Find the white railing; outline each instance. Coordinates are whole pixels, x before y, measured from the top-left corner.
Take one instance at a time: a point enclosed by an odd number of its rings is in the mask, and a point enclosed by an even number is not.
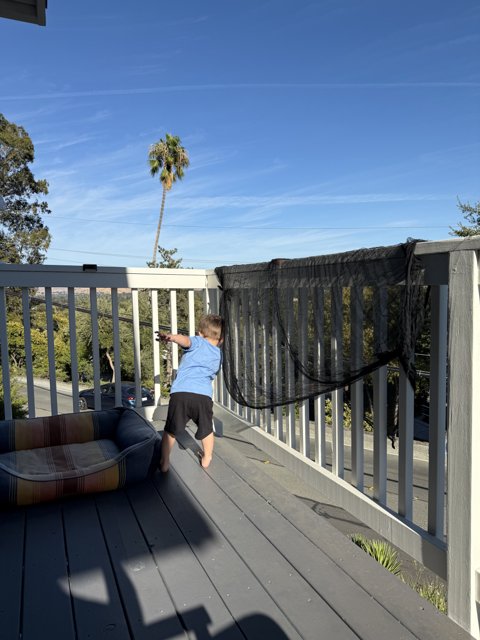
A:
[[[258,410],[241,407],[230,398],[220,374],[215,391],[215,401],[251,426],[243,434],[315,487],[329,498],[448,581],[448,615],[479,640],[478,604],[480,588],[480,500],[475,499],[475,490],[480,484],[480,313],[479,270],[480,238],[418,244],[416,251],[426,265],[427,280],[432,290],[429,421],[429,441],[422,449],[429,452],[421,464],[428,465],[427,517],[421,518],[416,510],[415,491],[418,444],[414,443],[414,392],[404,373],[400,370],[398,450],[392,451],[386,432],[387,368],[380,368],[373,377],[374,434],[364,433],[363,380],[350,386],[351,430],[343,429],[344,392],[340,389],[331,395],[332,425],[327,427],[324,395],[313,401],[315,417],[309,416],[309,401],[273,410]],[[218,284],[213,271],[182,269],[141,269],[0,265],[0,349],[6,418],[11,417],[7,295],[21,295],[29,415],[36,415],[30,322],[31,298],[40,296],[44,300],[50,387],[51,414],[58,413],[54,336],[54,312],[58,289],[66,291],[70,339],[72,411],[78,411],[79,388],[76,343],[76,300],[79,291],[88,294],[91,319],[92,359],[96,409],[100,408],[99,311],[98,307],[99,289],[110,296],[117,401],[120,405],[120,366],[122,358],[118,329],[124,319],[119,313],[119,293],[130,296],[136,396],[139,400],[145,361],[152,361],[156,407],[160,404],[161,361],[154,333],[158,326],[158,291],[168,289],[168,324],[172,333],[178,330],[178,291],[187,290],[188,333],[193,333],[199,299],[204,312],[219,310]],[[244,360],[256,380],[261,375],[270,380],[283,375],[293,383],[293,373],[282,359],[281,346],[273,331],[273,354],[259,353],[260,362]],[[142,342],[139,291],[149,291],[151,341],[147,350]],[[351,329],[352,358],[360,358],[362,308],[352,308]],[[328,347],[334,358],[342,347],[341,319],[332,345],[318,344],[316,356],[320,360]],[[235,327],[237,349],[257,338],[246,324]],[[302,292],[296,292],[300,308],[313,304],[317,314],[323,315],[323,294],[317,291],[315,301],[306,301]],[[264,309],[252,322],[266,328],[276,322]],[[178,348],[172,344],[172,370],[178,367]],[[155,418],[155,406],[146,415]],[[377,328],[377,339],[381,339],[382,326]],[[306,314],[300,314],[300,322],[306,322]],[[392,481],[399,489],[390,492]]]
[[[4,392],[5,416],[8,420],[13,416],[10,393],[11,380],[8,335],[8,296],[21,296],[24,334],[25,371],[28,400],[28,416],[36,417],[31,331],[31,311],[32,299],[37,304],[42,301],[46,308],[45,318],[47,339],[48,363],[51,415],[58,414],[56,361],[54,334],[54,311],[60,291],[66,296],[69,322],[69,343],[71,367],[71,411],[79,411],[79,378],[77,348],[77,331],[78,295],[88,296],[91,327],[91,354],[93,370],[95,408],[101,409],[99,335],[99,318],[105,315],[98,310],[99,294],[110,298],[108,316],[111,321],[114,341],[112,358],[115,369],[116,403],[121,405],[121,381],[120,370],[122,359],[119,338],[120,321],[129,322],[132,328],[133,358],[137,408],[141,409],[141,387],[144,382],[144,373],[142,363],[149,359],[153,362],[153,373],[155,405],[159,405],[160,395],[161,371],[160,356],[154,333],[158,326],[159,311],[158,290],[169,291],[168,325],[173,333],[178,331],[177,291],[188,290],[188,332],[194,333],[195,319],[195,298],[201,296],[203,310],[209,309],[210,298],[215,299],[217,280],[212,271],[185,269],[143,269],[99,267],[88,265],[81,267],[12,265],[2,264],[0,268],[0,341],[2,380]],[[151,338],[148,353],[141,339],[141,326],[145,324],[140,317],[139,304],[139,293],[142,289],[149,292]],[[119,294],[130,297],[131,318],[123,318],[119,313]],[[178,366],[178,346],[173,344],[172,363],[173,372]],[[152,417],[153,408],[144,408],[148,417]]]

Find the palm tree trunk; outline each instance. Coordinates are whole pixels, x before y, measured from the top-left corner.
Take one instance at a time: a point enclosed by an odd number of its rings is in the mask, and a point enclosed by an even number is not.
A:
[[[153,256],[152,260],[153,266],[156,264],[156,260],[160,233],[164,212],[166,195],[166,191],[167,191],[165,187],[163,187],[163,192],[161,205],[159,219],[156,234],[154,246],[153,251]]]

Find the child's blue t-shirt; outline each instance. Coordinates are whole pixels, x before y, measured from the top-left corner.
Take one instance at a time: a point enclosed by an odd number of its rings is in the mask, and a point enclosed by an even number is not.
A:
[[[212,386],[212,382],[220,368],[221,362],[221,352],[220,348],[211,344],[204,338],[200,336],[190,336],[191,346],[184,350],[176,377],[171,388],[171,393],[182,392],[186,392],[195,393],[212,397],[213,391]]]

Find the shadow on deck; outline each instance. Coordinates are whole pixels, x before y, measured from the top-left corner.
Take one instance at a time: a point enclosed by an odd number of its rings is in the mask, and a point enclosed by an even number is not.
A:
[[[339,534],[329,523],[284,491],[223,439],[217,439],[215,460],[208,472],[201,469],[195,457],[196,443],[188,434],[174,451],[171,472],[125,490],[0,512],[0,630],[5,640],[161,639],[294,639],[329,640],[464,639],[471,637]]]

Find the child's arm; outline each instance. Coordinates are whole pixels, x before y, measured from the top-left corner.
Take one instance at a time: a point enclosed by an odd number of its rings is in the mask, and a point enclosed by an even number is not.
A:
[[[191,340],[188,336],[180,334],[164,334],[158,331],[156,331],[157,336],[156,341],[171,342],[178,344],[181,348],[186,349],[190,348],[191,344]]]

